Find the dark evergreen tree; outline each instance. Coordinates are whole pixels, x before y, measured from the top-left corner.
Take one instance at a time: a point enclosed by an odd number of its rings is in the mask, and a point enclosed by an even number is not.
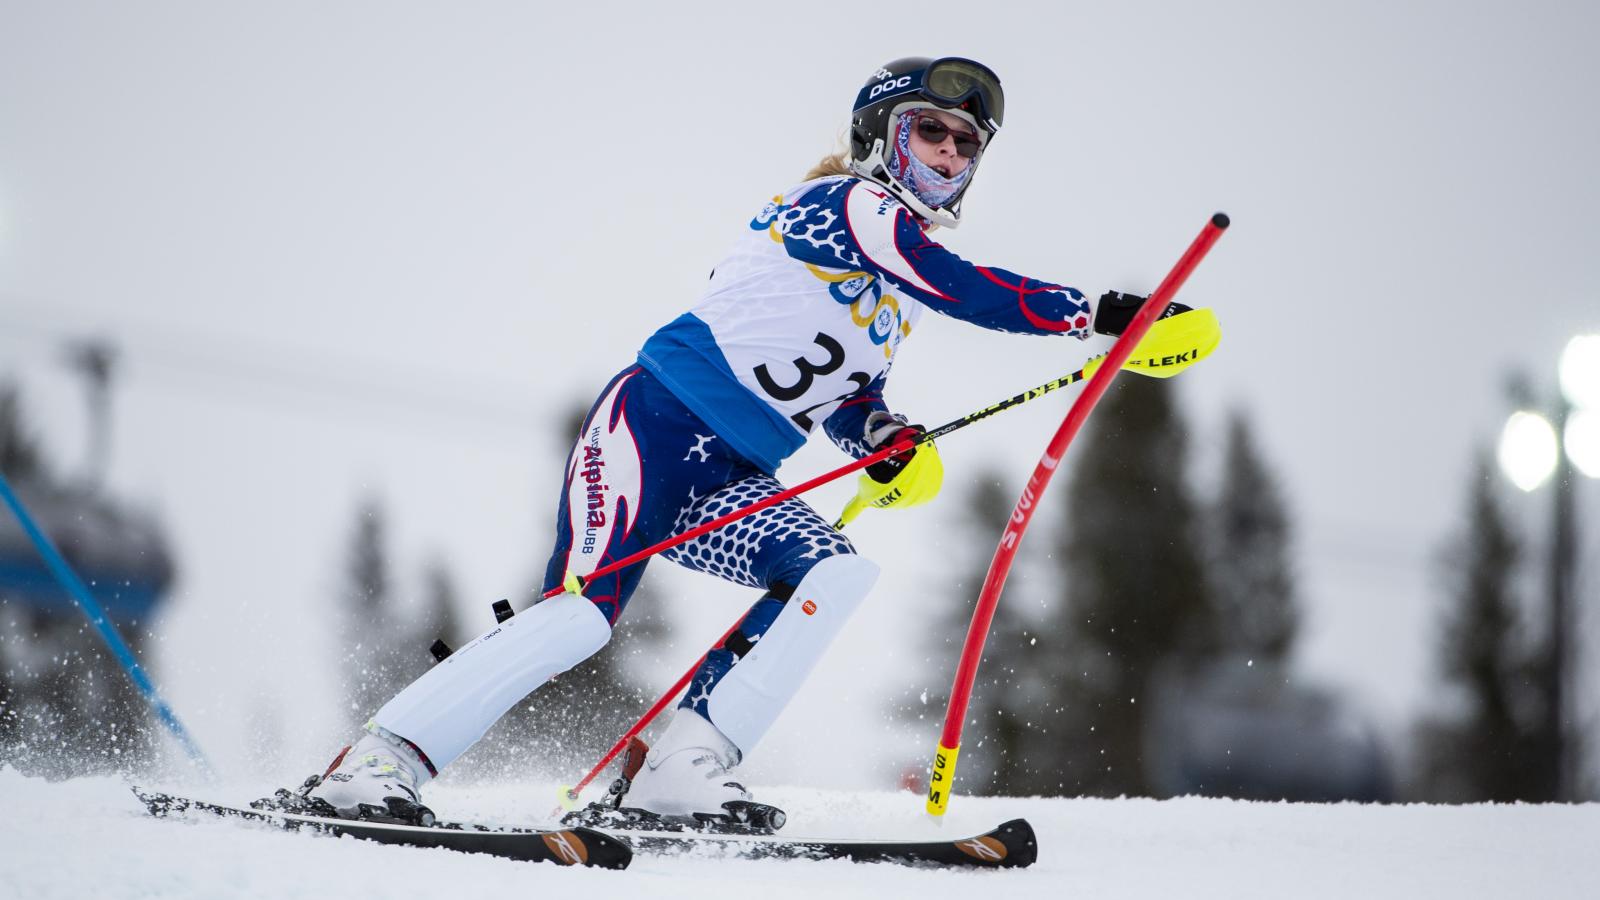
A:
[[[1523,553],[1498,497],[1493,466],[1486,452],[1474,464],[1464,530],[1449,541],[1440,557],[1440,569],[1449,599],[1438,644],[1440,668],[1454,712],[1421,723],[1418,744],[1420,799],[1448,802],[1553,800],[1556,776],[1541,752],[1540,726],[1547,698],[1541,688],[1539,648],[1525,630],[1515,587]]]
[[[1064,628],[1059,591],[1041,610],[1025,609],[1018,596],[1025,569],[1019,565],[1008,582],[1012,586],[995,611],[974,685],[957,774],[963,794],[1054,795],[1063,792],[1057,749],[1063,720],[1056,638]],[[956,576],[939,602],[941,611],[931,635],[930,663],[937,690],[922,691],[902,704],[902,718],[915,719],[928,740],[937,736],[949,701],[949,680],[955,671],[981,589],[1006,522],[1017,501],[1018,487],[1005,484],[997,470],[981,471],[965,499],[961,528],[954,533],[962,550],[952,561]]]
[[[1218,619],[1217,635],[1222,650],[1271,663],[1282,663],[1293,643],[1298,622],[1293,568],[1290,555],[1291,531],[1289,517],[1279,486],[1259,454],[1246,416],[1238,410],[1229,417],[1221,482],[1207,521],[1208,568]]]
[[[380,502],[369,498],[359,506],[351,536],[341,604],[344,645],[344,680],[347,716],[353,725],[363,725],[382,705],[436,663],[429,649],[438,638],[457,647],[472,635],[463,634],[457,611],[457,591],[446,564],[437,558],[423,568],[419,590],[398,591],[389,557],[387,517]]]
[[[1058,738],[1064,793],[1097,795],[1148,794],[1144,742],[1149,689],[1157,670],[1213,654],[1219,641],[1196,533],[1196,507],[1184,478],[1187,437],[1168,383],[1128,376],[1117,380],[1073,447],[1072,472],[1066,496],[1068,521],[1060,555],[1070,608],[1063,640],[1063,703],[1073,722]]]
[[[395,635],[390,676],[396,680],[388,689],[389,696],[426,672],[436,662],[429,649],[436,640],[444,640],[448,646],[458,646],[471,636],[463,633],[457,610],[457,589],[447,566],[441,559],[434,559],[423,569],[421,590],[392,600],[385,611]]]
[[[46,477],[42,454],[37,441],[27,428],[19,390],[12,382],[0,383],[0,472],[13,483],[32,480],[42,480]]]
[[[436,559],[424,570],[423,581],[422,610],[417,623],[417,635],[422,647],[429,647],[434,640],[442,639],[453,646],[465,637],[459,613],[459,593],[448,567],[442,559]]]
[[[380,503],[371,497],[360,504],[350,539],[349,552],[339,606],[342,612],[341,629],[343,637],[345,714],[353,725],[363,725],[382,704],[407,683],[408,657],[427,656],[426,645],[411,647],[410,632],[392,600],[393,587],[387,548],[386,516]]]

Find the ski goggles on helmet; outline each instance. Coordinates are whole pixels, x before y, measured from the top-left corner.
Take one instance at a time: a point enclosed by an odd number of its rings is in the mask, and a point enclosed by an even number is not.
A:
[[[947,107],[959,107],[973,101],[979,121],[987,120],[995,130],[1003,123],[1004,99],[1000,81],[993,71],[979,63],[964,58],[948,57],[935,60],[925,71],[921,93],[929,99]]]
[[[879,80],[870,82],[859,92],[854,108],[857,113],[875,104],[905,96],[917,96],[943,108],[962,108],[971,111],[980,124],[992,133],[998,130],[1003,121],[1004,99],[998,76],[982,64],[964,58],[946,57],[931,62],[925,68],[898,75],[880,69]]]
[[[957,154],[961,157],[969,159],[976,158],[982,147],[982,142],[976,133],[958,128],[953,128],[931,115],[912,112],[913,123],[917,137],[932,144],[941,144],[948,136],[953,138]]]

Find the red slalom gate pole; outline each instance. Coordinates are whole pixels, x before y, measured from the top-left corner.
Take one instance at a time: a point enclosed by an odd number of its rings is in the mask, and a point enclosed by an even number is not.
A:
[[[965,717],[986,639],[1017,548],[1046,487],[1075,435],[1152,324],[1161,316],[1176,293],[1231,222],[1220,211],[1214,215],[1111,348],[1105,363],[1090,379],[1046,449],[1019,498],[1001,538],[980,593],[955,676],[943,728],[933,760],[925,809],[929,815],[942,816],[948,805]]]

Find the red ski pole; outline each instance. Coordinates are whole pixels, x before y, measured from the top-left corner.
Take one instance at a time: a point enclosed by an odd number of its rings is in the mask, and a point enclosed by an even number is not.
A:
[[[906,438],[779,493],[735,510],[704,524],[675,535],[597,569],[585,576],[570,576],[567,583],[546,592],[541,597],[548,599],[570,590],[580,593],[583,586],[592,579],[610,574],[749,515],[804,493],[882,460],[905,452],[925,442],[939,438],[1000,412],[1083,380],[1091,369],[1086,367],[952,421],[929,431]]]
[[[926,810],[932,816],[942,816],[947,807],[965,716],[988,632],[1016,550],[1049,481],[1075,435],[1146,332],[1167,307],[1172,298],[1229,224],[1229,218],[1219,211],[1211,219],[1114,344],[1103,366],[1091,377],[1047,447],[1011,515],[985,579],[959,661],[943,727],[931,768]]]
[[[722,645],[738,626],[742,616],[668,689],[658,699],[616,742],[600,760],[575,785],[561,788],[561,807],[572,809],[581,793],[621,752],[639,734],[684,690],[711,650]]]
[[[1055,379],[884,449],[766,499],[734,511],[696,528],[640,551],[591,573],[590,578],[608,573],[806,491],[929,440],[942,437],[970,424],[1083,380],[1087,367]],[[631,740],[644,730],[687,685],[709,652],[709,648],[616,742],[577,784],[561,789],[563,807],[575,803],[579,795],[626,747]],[[710,649],[721,645],[738,625],[737,620]],[[565,586],[543,595],[550,597],[567,590]]]

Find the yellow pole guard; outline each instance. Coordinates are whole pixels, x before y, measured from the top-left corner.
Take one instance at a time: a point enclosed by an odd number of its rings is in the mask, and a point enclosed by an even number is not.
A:
[[[559,787],[559,800],[560,808],[567,811],[574,811],[577,807],[577,796],[570,785],[563,785]]]
[[[579,575],[568,573],[563,580],[563,586],[567,592],[580,595],[583,595],[584,584]]]
[[[840,515],[839,519],[834,523],[835,530],[842,530],[854,520],[866,507],[860,501],[858,497],[852,497]]]
[[[949,801],[954,771],[960,747],[947,747],[940,743],[937,747],[931,772],[925,812],[933,816],[943,816]]]

